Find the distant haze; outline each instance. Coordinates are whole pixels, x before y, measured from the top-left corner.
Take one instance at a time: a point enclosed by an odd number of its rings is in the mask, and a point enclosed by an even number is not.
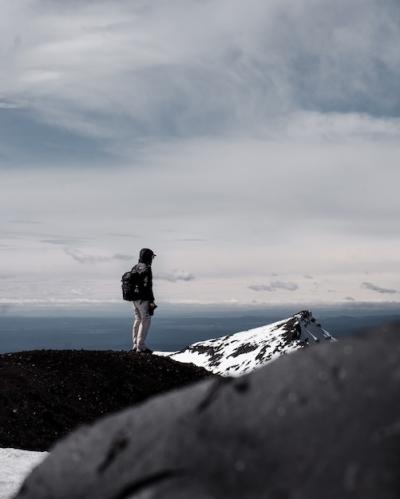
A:
[[[160,302],[187,304],[264,305],[325,303],[400,302],[399,160],[400,154],[400,3],[396,0],[295,0],[174,0],[168,1],[83,0],[1,0],[0,37],[0,313],[12,307],[117,303],[121,299],[120,276],[136,262],[140,247],[154,248],[155,295]]]

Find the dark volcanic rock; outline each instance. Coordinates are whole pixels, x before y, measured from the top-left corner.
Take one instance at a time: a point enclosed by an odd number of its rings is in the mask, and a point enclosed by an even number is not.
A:
[[[135,498],[192,499],[222,498],[321,499],[355,498],[364,499],[394,499],[400,496],[400,330],[391,335],[380,334],[369,338],[325,344],[283,358],[243,378],[211,380],[151,400],[141,406],[104,419],[90,428],[81,429],[56,447],[49,456],[27,479],[17,499],[131,499]]]
[[[79,424],[92,422],[102,415],[122,409],[160,393],[202,379],[210,374],[202,368],[173,361],[169,358],[135,353],[108,351],[43,350],[0,355],[0,447],[10,447],[34,450],[47,450],[56,440],[65,435]]]

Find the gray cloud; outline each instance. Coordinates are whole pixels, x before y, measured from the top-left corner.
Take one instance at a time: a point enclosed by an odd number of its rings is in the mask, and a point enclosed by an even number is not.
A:
[[[42,224],[41,223],[41,222],[37,220],[32,220],[28,219],[22,220],[23,219],[19,220],[10,220],[9,223],[14,224],[32,225]]]
[[[381,294],[394,294],[400,292],[397,290],[388,288],[384,288],[374,284],[370,282],[363,282],[361,285],[362,288],[377,292]]]
[[[183,242],[203,242],[207,241],[207,239],[203,238],[177,238],[176,241]]]
[[[350,296],[346,296],[345,299],[347,301],[355,301],[355,298],[354,298]]]
[[[16,102],[15,102],[3,100],[0,99],[0,109],[17,109],[22,105]]]
[[[136,234],[126,233],[108,233],[107,235],[115,237],[128,238],[135,238],[135,239],[140,237],[140,236]]]
[[[128,261],[133,259],[134,257],[131,255],[116,253],[118,254],[114,254],[112,258],[117,260],[121,260]]]
[[[0,279],[10,279],[15,277],[15,275],[13,274],[6,273],[0,272]]]
[[[50,123],[46,122],[47,118],[34,109],[2,109],[0,116],[0,126],[2,130],[0,142],[0,148],[5,158],[0,164],[0,168],[21,167],[29,168],[46,165],[51,166],[56,162],[58,166],[64,166],[68,167],[72,165],[102,166],[115,162],[118,155],[105,150],[106,138],[101,139],[90,136],[72,128],[66,123],[62,124],[55,119]]]
[[[269,284],[253,285],[249,286],[249,290],[250,289],[257,292],[263,291],[274,292],[278,290],[281,290],[294,291],[300,288],[299,287],[296,283],[291,282],[275,281]]]
[[[68,245],[75,244],[79,241],[83,241],[81,239],[69,238],[56,238],[54,239],[45,239],[41,240],[42,243],[56,245]]]
[[[181,270],[176,269],[171,272],[167,273],[160,273],[156,274],[156,279],[163,280],[170,282],[175,282],[182,281],[186,282],[195,280],[195,276],[192,274],[188,272]]]
[[[87,239],[88,238],[74,237],[75,236],[66,237],[56,233],[57,232],[36,232],[32,226],[32,230],[4,230],[1,232],[0,239],[14,240],[23,239],[29,239],[36,240],[42,237],[41,242],[49,244],[78,244]],[[11,223],[17,223],[23,225],[25,224],[34,226],[37,225],[41,225],[41,230],[44,223],[37,221],[21,221],[19,222],[15,221]],[[29,187],[26,191],[30,191]]]
[[[98,255],[88,254],[83,252],[79,250],[71,249],[65,249],[64,252],[76,261],[80,263],[98,263],[109,262],[114,260],[118,260],[129,261],[133,259],[133,256],[129,255],[121,254],[116,254],[108,256],[102,255]]]
[[[260,291],[273,291],[272,287],[269,285],[252,285],[248,287],[250,288],[248,289],[259,292]]]
[[[399,54],[400,36],[398,25],[400,6],[397,1],[389,0],[383,4],[378,0],[338,0],[327,5],[325,0],[300,0],[294,5],[290,0],[250,1],[234,0],[152,2],[148,7],[121,0],[94,2],[50,2],[21,0],[16,7],[5,7],[0,24],[4,49],[0,90],[2,113],[2,150],[15,163],[49,163],[57,158],[58,164],[99,166],[135,156],[157,138],[161,141],[216,136],[254,136],[277,130],[280,135],[292,112],[302,111],[322,113],[353,113],[380,117],[400,116],[400,98],[397,84],[400,74]]]

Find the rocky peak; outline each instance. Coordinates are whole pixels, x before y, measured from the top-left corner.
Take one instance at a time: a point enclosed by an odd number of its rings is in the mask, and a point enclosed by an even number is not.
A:
[[[225,376],[238,376],[249,372],[270,362],[283,355],[320,341],[330,341],[335,340],[313,316],[311,311],[303,310],[286,319],[264,326],[246,331],[239,332],[234,334],[192,344],[180,351],[170,354],[171,358],[180,362],[191,363],[205,368],[217,374]]]

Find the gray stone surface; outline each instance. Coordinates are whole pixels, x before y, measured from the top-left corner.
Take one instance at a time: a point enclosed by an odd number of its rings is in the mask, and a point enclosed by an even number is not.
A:
[[[400,329],[389,334],[379,333],[367,338],[320,345],[289,355],[245,377],[222,381],[210,380],[154,399],[140,406],[101,420],[89,428],[83,428],[56,446],[48,458],[28,477],[17,499],[131,499],[159,498],[190,499],[214,498],[329,499],[355,498],[370,499],[394,499],[400,496]]]

